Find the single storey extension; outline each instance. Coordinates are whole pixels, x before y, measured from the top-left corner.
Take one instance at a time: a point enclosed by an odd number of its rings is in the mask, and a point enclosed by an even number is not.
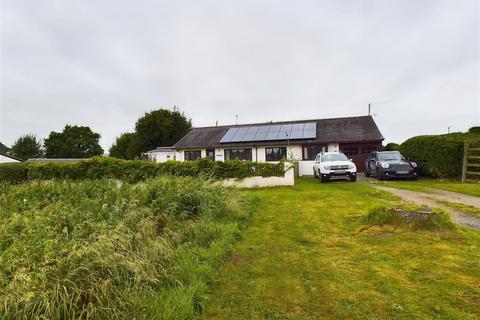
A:
[[[175,160],[180,161],[185,161],[208,157],[217,161],[223,161],[233,159],[247,160],[263,162],[274,162],[286,158],[299,161],[299,175],[313,175],[312,169],[315,156],[321,151],[342,151],[355,162],[359,170],[362,170],[366,157],[373,151],[380,150],[384,139],[372,117],[368,116],[294,121],[247,124],[194,128],[172,147],[175,151]]]
[[[148,161],[155,162],[165,162],[171,160],[176,160],[176,153],[173,147],[156,147],[158,148],[143,153],[143,158]]]

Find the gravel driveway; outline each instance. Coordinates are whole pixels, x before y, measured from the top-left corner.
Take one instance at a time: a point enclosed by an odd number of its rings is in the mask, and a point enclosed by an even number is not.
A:
[[[377,189],[389,192],[401,198],[406,201],[434,208],[442,208],[451,213],[451,218],[454,223],[480,231],[480,218],[452,208],[440,202],[445,201],[455,203],[460,203],[472,206],[480,209],[480,198],[472,196],[446,191],[435,189],[429,189],[429,193],[419,192],[383,186],[375,186]]]

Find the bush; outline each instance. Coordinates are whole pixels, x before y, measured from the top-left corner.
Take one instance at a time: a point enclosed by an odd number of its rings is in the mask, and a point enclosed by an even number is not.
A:
[[[141,184],[118,183],[104,180],[76,182],[64,181],[32,182],[18,185],[0,184],[0,235],[0,314],[3,319],[189,319],[203,309],[209,288],[220,265],[249,218],[249,204],[237,190],[217,186],[206,180],[193,178],[160,177]]]
[[[467,131],[470,133],[478,133],[476,134],[480,133],[480,126],[475,126],[477,127],[472,127]]]
[[[25,163],[2,163],[4,164],[0,164],[0,181],[17,182],[25,181],[28,177],[28,173],[27,166]]]
[[[222,162],[216,162],[205,158],[195,161],[187,161],[183,162],[171,161],[163,163],[156,163],[139,160],[123,160],[112,158],[95,157],[91,159],[68,163],[49,162],[45,163],[17,163],[0,165],[0,181],[17,183],[28,180],[70,179],[74,180],[93,179],[115,179],[128,182],[136,182],[162,175],[197,177],[201,176],[213,179],[242,178],[253,176],[284,176],[284,163],[261,163],[235,160]]]
[[[433,177],[459,177],[462,169],[464,141],[480,142],[480,135],[473,133],[464,134],[460,133],[454,133],[445,135],[419,136],[411,138],[406,141],[399,147],[402,154],[413,161],[417,162],[420,174]]]

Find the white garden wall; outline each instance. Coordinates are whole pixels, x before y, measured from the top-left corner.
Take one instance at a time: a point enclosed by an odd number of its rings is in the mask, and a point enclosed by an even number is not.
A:
[[[290,168],[285,172],[284,177],[260,177],[262,176],[249,177],[241,179],[234,178],[222,180],[222,186],[231,186],[241,188],[260,188],[282,186],[293,186],[295,182],[294,177],[294,171],[293,167],[290,167],[290,164],[284,164]]]

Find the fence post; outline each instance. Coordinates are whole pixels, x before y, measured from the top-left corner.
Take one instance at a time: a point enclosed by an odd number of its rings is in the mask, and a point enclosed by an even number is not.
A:
[[[464,144],[464,151],[463,164],[462,171],[461,182],[464,183],[466,179],[467,174],[468,158],[469,144],[470,143],[466,142]]]

